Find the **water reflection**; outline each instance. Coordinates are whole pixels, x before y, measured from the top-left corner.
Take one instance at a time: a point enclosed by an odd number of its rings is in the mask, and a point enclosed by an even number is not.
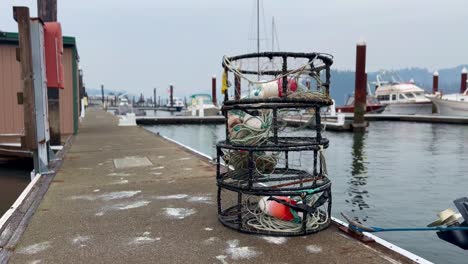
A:
[[[352,211],[356,213],[356,209],[363,210],[369,208],[369,206],[366,202],[365,199],[369,197],[368,192],[366,189],[368,174],[367,176],[366,157],[364,149],[366,133],[354,133],[353,137],[352,152],[351,175],[348,182],[348,186],[347,190],[350,197],[350,199],[345,202],[352,204]],[[362,215],[359,213],[360,220],[366,221],[367,217],[366,215]]]
[[[30,181],[30,172],[32,169],[32,160],[19,160],[13,159],[13,160],[0,158],[0,218],[6,210],[8,210]]]

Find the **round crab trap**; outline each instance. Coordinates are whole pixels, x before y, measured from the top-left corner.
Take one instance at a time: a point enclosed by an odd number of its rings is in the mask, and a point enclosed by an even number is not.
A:
[[[327,228],[331,222],[331,183],[328,177],[324,152],[330,142],[322,136],[321,111],[333,103],[329,97],[330,77],[330,67],[333,61],[331,55],[318,53],[265,52],[223,58],[224,72],[222,82],[222,92],[224,96],[222,111],[225,118],[226,138],[217,144],[218,220],[227,227],[246,233],[286,236],[311,234]],[[291,136],[289,123],[300,124],[309,127],[308,136]],[[300,165],[304,159],[311,159],[313,166],[306,168]],[[234,82],[234,89],[229,89]]]

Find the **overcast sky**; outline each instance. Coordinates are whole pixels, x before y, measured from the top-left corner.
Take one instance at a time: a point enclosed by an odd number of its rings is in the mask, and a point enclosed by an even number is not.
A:
[[[255,23],[254,14],[255,0],[131,0],[58,0],[58,15],[65,35],[77,37],[80,60],[80,67],[84,70],[86,87],[98,88],[101,83],[107,88],[137,93],[141,91],[150,96],[155,86],[163,96],[169,83],[174,83],[176,96],[189,95],[195,92],[209,92],[211,83],[211,75],[221,75],[221,59],[224,54],[233,55],[256,51],[254,36]],[[262,50],[271,49],[271,16],[275,17],[281,50],[292,51],[320,51],[335,55],[334,69],[353,69],[355,61],[355,43],[364,39],[368,45],[367,70],[392,69],[414,66],[435,69],[454,66],[468,62],[468,0],[320,0],[263,0],[264,17],[262,15],[262,37],[269,39],[262,42]],[[0,0],[0,30],[16,32],[17,26],[12,17],[12,5],[24,5],[30,7],[32,15],[36,16],[36,0]]]

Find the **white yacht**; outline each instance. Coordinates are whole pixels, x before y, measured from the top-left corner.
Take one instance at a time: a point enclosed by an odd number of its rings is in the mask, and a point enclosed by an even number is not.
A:
[[[185,106],[183,100],[177,97],[173,97],[173,103],[171,106],[171,102],[168,102],[166,105],[166,107],[171,108],[175,108],[177,112],[178,111],[181,111],[184,107]]]
[[[377,80],[374,84],[376,85],[375,95],[380,103],[386,106],[383,112],[385,114],[416,115],[415,114],[427,115],[432,114],[432,101],[425,97],[425,91],[421,88],[415,85],[413,81],[407,82],[403,82],[395,73],[387,72],[382,72],[377,75]]]
[[[436,107],[439,114],[443,116],[461,116],[468,117],[468,88],[463,94],[457,93],[459,94],[450,94],[444,95],[437,93],[434,95],[428,95],[427,97],[433,102]]]
[[[120,99],[119,97],[118,109],[114,112],[118,115],[125,115],[128,113],[133,113],[134,111],[132,106],[129,102],[127,98],[123,97],[121,97]]]

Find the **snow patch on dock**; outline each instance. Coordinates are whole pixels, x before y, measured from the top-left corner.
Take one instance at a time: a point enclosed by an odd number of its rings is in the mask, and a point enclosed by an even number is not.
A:
[[[158,241],[162,238],[158,237],[154,238],[150,237],[151,233],[152,232],[146,231],[144,232],[143,232],[142,236],[139,236],[132,239],[128,244],[129,245],[138,245],[151,243],[157,241]]]
[[[228,246],[226,250],[225,251],[230,257],[231,258],[235,260],[248,259],[256,257],[261,254],[261,253],[257,251],[252,247],[245,246],[243,247],[238,246],[240,245],[239,240],[235,239],[237,240],[231,240],[227,241]]]
[[[195,209],[185,208],[164,208],[167,217],[174,219],[183,219],[186,217],[187,217],[196,213],[196,211]]]
[[[72,244],[77,245],[84,246],[86,246],[82,244],[88,241],[91,240],[91,236],[86,236],[78,235],[71,240]]]
[[[158,200],[162,200],[179,199],[183,199],[188,197],[188,195],[186,194],[177,194],[173,195],[159,196],[157,196],[153,197]]]
[[[320,246],[314,245],[310,245],[306,246],[306,251],[310,253],[317,254],[321,252],[322,252],[322,248]]]
[[[211,237],[203,241],[203,244],[207,245],[211,245],[215,243],[217,241],[219,241],[219,238],[215,237]]]
[[[26,254],[30,255],[39,253],[48,249],[51,247],[51,243],[47,241],[38,243],[22,248],[21,247],[18,251],[19,254]]]
[[[129,198],[141,193],[141,189],[136,191],[123,191],[106,193],[98,195],[85,195],[71,196],[70,199],[75,200],[83,200],[92,201],[99,200],[108,201],[118,199]],[[97,189],[93,191],[95,192],[99,192],[99,190]]]
[[[197,202],[201,203],[212,204],[213,202],[212,203],[212,198],[207,196],[193,196],[188,199],[189,202]]]
[[[110,208],[112,209],[119,210],[124,210],[133,209],[141,207],[146,206],[151,202],[146,200],[141,200],[139,201],[125,203],[114,205]]]
[[[217,258],[215,259],[219,260],[222,264],[228,264],[228,263],[225,259],[228,257],[224,255],[219,255],[215,257]]]
[[[279,245],[285,244],[287,242],[287,238],[283,237],[277,237],[265,236],[260,237],[269,243]]]
[[[110,173],[106,175],[111,176],[117,176],[121,177],[132,176],[134,175],[131,173],[125,173],[121,172],[117,173],[113,172],[115,173]]]

